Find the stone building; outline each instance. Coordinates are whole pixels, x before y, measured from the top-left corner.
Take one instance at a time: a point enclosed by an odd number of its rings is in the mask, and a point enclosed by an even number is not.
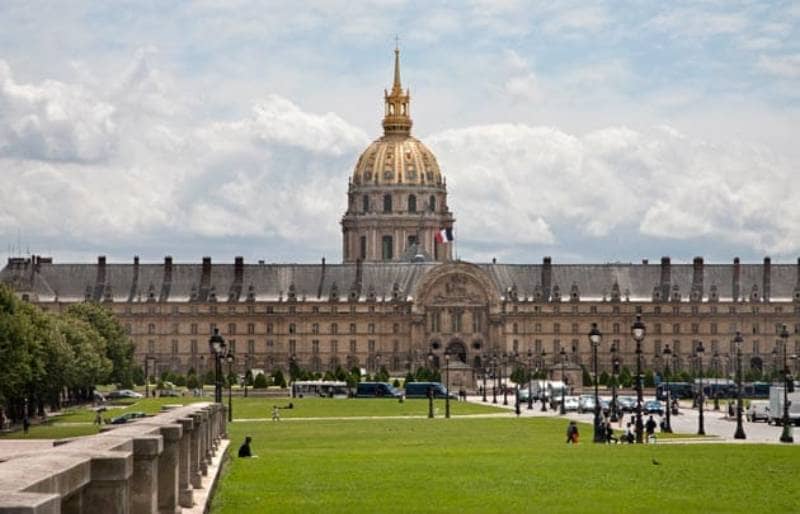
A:
[[[45,257],[11,258],[0,274],[0,280],[12,285],[21,297],[53,312],[75,302],[98,301],[113,310],[136,343],[136,359],[154,358],[157,370],[210,369],[208,338],[217,327],[236,353],[236,370],[287,368],[291,360],[314,371],[359,366],[371,373],[385,365],[394,375],[429,364],[440,366],[446,351],[454,364],[463,363],[480,375],[493,357],[508,364],[559,369],[562,361],[591,368],[592,354],[587,335],[594,322],[604,334],[597,362],[599,370],[610,370],[612,346],[625,367],[635,368],[635,346],[629,327],[639,313],[648,327],[641,360],[644,369],[662,370],[665,348],[670,347],[672,370],[691,370],[697,364],[696,341],[705,345],[704,367],[722,375],[733,372],[734,333],[742,332],[745,369],[774,370],[782,356],[774,353],[782,324],[790,326],[789,353],[800,353],[800,264],[772,264],[768,257],[758,264],[707,264],[699,256],[690,264],[673,264],[667,256],[656,264],[555,264],[546,256],[540,264],[476,264],[452,260],[452,244],[436,241],[439,230],[453,227],[454,217],[447,207],[445,181],[431,151],[410,135],[410,94],[400,86],[399,56],[396,52],[394,86],[385,96],[384,136],[371,144],[358,160],[348,187],[348,206],[343,218],[343,264],[246,264],[241,257],[222,265],[205,256],[201,263],[175,263],[167,256],[162,263],[107,263],[103,256],[92,264],[59,264]]]

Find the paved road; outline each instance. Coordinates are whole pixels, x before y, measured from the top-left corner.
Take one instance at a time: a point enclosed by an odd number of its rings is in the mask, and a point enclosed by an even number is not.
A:
[[[704,413],[704,424],[706,435],[711,436],[717,436],[718,441],[742,443],[763,443],[786,444],[778,442],[783,428],[779,426],[770,426],[763,422],[757,422],[753,423],[743,420],[743,425],[747,438],[742,441],[733,438],[736,428],[736,420],[727,418],[724,410],[714,411],[710,401]],[[679,415],[671,417],[672,432],[686,434],[696,434],[698,429],[699,412],[690,408],[691,402],[682,402]],[[541,403],[535,403],[532,411],[527,410],[527,403],[523,402],[521,406],[521,416],[550,417],[561,417],[558,412],[548,408],[548,412],[541,412]],[[589,423],[592,423],[592,413],[580,414],[576,412],[569,412],[563,417]],[[509,395],[509,405],[504,407],[502,397],[498,397],[498,407],[514,410],[513,395]],[[481,396],[470,396],[467,401],[483,404]],[[795,444],[800,444],[800,428],[794,433]],[[625,420],[630,419],[631,413],[626,413]],[[492,398],[489,396],[487,404],[492,405]],[[624,428],[624,424],[620,427],[617,423],[614,428]],[[660,423],[660,418],[655,416],[656,421]],[[601,396],[601,398],[610,399],[610,397]],[[645,396],[645,400],[654,398]],[[644,417],[643,422],[648,418]]]

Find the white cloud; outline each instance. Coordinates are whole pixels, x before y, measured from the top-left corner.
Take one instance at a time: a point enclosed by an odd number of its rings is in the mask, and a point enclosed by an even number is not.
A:
[[[800,54],[772,56],[763,55],[759,58],[758,67],[767,73],[783,78],[793,79],[800,78]]]

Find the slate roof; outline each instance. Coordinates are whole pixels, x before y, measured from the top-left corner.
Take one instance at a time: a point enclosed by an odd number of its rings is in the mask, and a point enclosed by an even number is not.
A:
[[[258,301],[286,300],[293,285],[297,301],[329,301],[335,288],[339,301],[347,301],[352,291],[362,302],[373,289],[376,300],[391,299],[396,283],[400,298],[411,298],[416,285],[428,271],[443,264],[431,262],[406,263],[322,264],[254,264],[208,263],[207,267],[202,264],[130,263],[94,263],[88,264],[54,263],[49,259],[34,257],[30,259],[12,258],[0,273],[0,281],[10,284],[18,291],[35,293],[40,301],[83,301],[88,295],[96,300],[112,300],[116,302],[156,300],[180,302],[207,299],[215,295],[218,302],[245,301],[251,296]],[[635,301],[652,301],[654,288],[661,286],[662,264],[544,264],[478,264],[495,285],[498,298],[508,297],[514,287],[520,300],[532,300],[537,289],[547,296],[558,286],[563,301],[568,301],[573,285],[577,286],[581,300],[611,299],[613,284],[618,284],[620,296]],[[707,300],[714,285],[721,301],[732,300],[735,264],[704,264],[700,273],[703,299]],[[799,264],[771,264],[768,279],[771,299],[789,301],[800,291]],[[672,264],[668,266],[669,283],[666,290],[670,296],[676,284],[682,301],[689,301],[695,277],[695,267],[691,264]],[[750,297],[754,287],[761,297],[765,291],[765,264],[740,264],[739,297]],[[549,294],[544,282],[549,269]]]

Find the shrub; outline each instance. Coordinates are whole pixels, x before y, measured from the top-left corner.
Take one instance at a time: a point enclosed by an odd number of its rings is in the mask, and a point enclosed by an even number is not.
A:
[[[186,380],[186,387],[193,390],[199,388],[200,386],[199,382],[196,375],[194,374],[189,374]]]
[[[266,376],[262,373],[258,373],[255,378],[253,382],[253,388],[258,389],[262,389],[267,388],[268,384]]]

